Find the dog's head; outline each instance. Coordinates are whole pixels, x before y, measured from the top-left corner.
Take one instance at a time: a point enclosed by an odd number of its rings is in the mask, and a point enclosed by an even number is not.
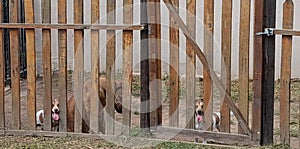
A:
[[[56,99],[55,98],[52,102],[52,107],[51,111],[52,115],[52,120],[54,121],[58,121],[60,119],[59,114],[59,101]]]
[[[202,123],[204,119],[204,104],[203,99],[196,99],[195,102],[195,123],[198,124]],[[196,129],[197,128],[201,126],[196,125]]]
[[[116,83],[115,95],[115,99],[114,104],[115,109],[118,113],[122,113],[122,84],[120,83],[121,84]]]

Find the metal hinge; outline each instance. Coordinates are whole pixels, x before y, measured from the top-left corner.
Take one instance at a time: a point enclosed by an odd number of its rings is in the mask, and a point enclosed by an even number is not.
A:
[[[270,28],[266,28],[265,27],[264,32],[259,32],[255,34],[259,36],[262,35],[273,36],[274,34],[274,29]]]

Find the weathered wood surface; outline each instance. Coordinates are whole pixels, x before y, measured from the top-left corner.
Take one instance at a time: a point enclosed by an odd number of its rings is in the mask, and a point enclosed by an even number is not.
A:
[[[240,4],[241,11],[240,14],[240,23],[239,50],[239,87],[238,91],[239,95],[238,94],[239,100],[238,107],[246,121],[248,124],[249,118],[249,52],[250,32],[250,13],[251,1],[249,0],[242,0]],[[245,134],[239,125],[238,130],[239,134]]]
[[[107,104],[105,108],[106,112],[105,120],[106,124],[106,134],[113,135],[115,132],[115,117],[114,100],[110,100],[115,98],[114,97],[114,91],[115,87],[112,85],[115,80],[115,54],[116,49],[115,44],[116,42],[115,31],[111,30],[107,30],[107,40],[106,65],[106,77],[108,78],[108,82],[109,82],[106,100],[106,104]],[[116,22],[116,0],[107,0],[107,5],[110,7],[107,7],[107,23],[110,24],[115,24]]]
[[[176,27],[176,23],[172,17],[170,17],[170,29],[169,27],[170,33],[170,68],[169,66],[170,72],[170,88],[169,97],[170,101],[169,106],[169,125],[174,127],[178,127],[179,125],[179,73],[179,29],[177,25]],[[172,0],[172,4],[177,11],[179,8],[179,0]]]
[[[292,52],[293,40],[293,36],[283,35],[282,38],[282,42],[281,67],[280,88],[280,139],[281,143],[288,144],[290,144],[290,98],[291,100],[290,93],[291,68]],[[283,5],[283,28],[286,29],[293,29],[294,6],[294,5],[292,0],[286,0]]]
[[[82,132],[82,127],[83,121],[82,117],[83,117],[82,113],[84,112],[83,103],[83,87],[84,81],[83,77],[84,73],[84,62],[83,37],[84,33],[83,30],[74,30],[74,49],[75,47],[74,54],[74,75],[75,103],[76,101],[75,107],[76,105],[74,116],[74,131],[77,132]],[[81,24],[83,23],[83,0],[74,0],[74,23]]]
[[[76,24],[78,23],[72,24],[59,24],[41,23],[43,24],[37,23],[0,23],[0,28],[18,28],[33,29],[37,28],[46,29],[72,29],[79,30],[86,29],[105,30],[143,30],[145,25],[141,24],[142,25],[131,25],[133,24],[125,25],[121,25],[109,24],[105,25],[95,24]]]
[[[67,129],[67,31],[65,30],[58,30],[58,34],[59,60],[59,97],[60,107],[59,105],[60,111],[59,131],[66,131]],[[58,23],[63,23],[61,24],[67,23],[67,8],[67,4],[66,0],[59,0],[58,3]]]
[[[123,130],[122,130],[125,135],[129,135],[129,133],[131,125],[131,97],[132,77],[132,73],[133,67],[132,69],[133,61],[133,31],[123,31],[123,82],[122,90],[123,88],[122,94],[123,92],[122,100],[122,104],[124,108],[122,109],[123,119],[122,123],[123,125]],[[123,7],[124,7],[123,14],[124,21],[124,24],[132,24],[133,22],[133,0],[124,0]]]
[[[207,61],[208,65],[213,66],[213,55],[214,51],[213,47],[214,47],[213,43],[214,39],[214,1],[210,0],[204,0],[204,51]],[[206,126],[207,130],[212,130],[210,123],[211,121],[212,123],[213,102],[213,82],[211,79],[210,75],[210,70],[204,66],[203,69],[203,98],[204,102],[205,118],[205,122],[208,122]],[[201,64],[204,65],[206,64]]]
[[[20,92],[20,55],[19,48],[20,50],[19,35],[19,30],[17,29],[11,29],[10,32],[10,43],[14,43],[10,45],[10,57],[11,63],[10,61],[11,67],[11,76],[12,96],[12,129],[20,129],[21,127],[21,121]],[[10,3],[9,4],[10,22],[14,22],[17,23],[18,21],[18,17],[19,1],[17,0],[12,0],[8,2]]]
[[[103,111],[103,107],[100,103],[100,101],[98,93],[99,85],[98,86],[99,80],[99,52],[100,54],[99,45],[99,31],[97,30],[92,30],[91,33],[91,58],[92,72],[91,76],[92,80],[91,93],[91,99],[96,99],[94,100],[90,100],[90,112],[91,110],[89,117],[90,127],[91,131],[90,132],[98,134],[100,130],[103,134],[104,132],[104,120],[103,113],[101,117],[99,117],[100,111],[102,112]],[[94,24],[99,24],[99,18],[100,14],[99,9],[99,5],[100,5],[98,0],[92,0],[91,3],[91,22]],[[102,120],[97,120],[100,118]]]
[[[263,53],[262,44],[262,36],[255,36],[254,39],[254,50],[253,57],[255,58],[253,64],[253,93],[254,93],[253,97],[252,120],[252,127],[251,129],[253,136],[256,140],[260,140],[261,126],[261,112],[262,86],[262,64],[263,60],[262,51]],[[264,2],[262,1],[256,1],[255,4],[255,9],[254,13],[255,17],[254,18],[254,33],[261,32],[263,31],[263,15],[264,17],[263,8]]]
[[[44,130],[49,131],[51,130],[51,115],[52,95],[52,72],[51,61],[52,63],[51,54],[51,31],[48,29],[43,29],[42,32],[42,41],[43,53],[42,57],[43,61],[44,87],[45,91],[44,110],[45,119],[44,120],[44,127],[43,125]],[[46,0],[42,1],[42,7],[45,9],[42,9],[42,19],[43,23],[50,23],[51,21],[51,0]]]
[[[32,29],[27,29],[26,32],[26,39],[30,39],[31,40],[26,40],[26,45],[27,65],[27,80],[28,90],[27,101],[28,121],[28,129],[33,130],[37,129],[36,128],[36,114],[35,116],[36,110],[36,62],[35,43],[35,31]],[[25,1],[24,2],[26,23],[34,23],[34,10],[33,1],[27,1],[29,0]]]
[[[263,64],[262,71],[262,90],[259,90],[262,92],[261,105],[261,120],[262,120],[261,124],[262,124],[260,133],[261,135],[261,145],[270,145],[273,143],[274,123],[274,82],[275,76],[274,78],[275,72],[275,36],[263,36],[262,48],[262,52],[261,54],[263,57],[262,66]],[[264,14],[263,19],[263,27],[268,28],[275,28],[276,20],[276,0],[265,0],[264,2],[264,6],[263,10]],[[256,61],[256,59],[253,60]]]
[[[195,109],[195,81],[196,81],[195,77],[196,65],[196,59],[195,50],[191,43],[193,41],[187,40],[186,43],[186,92],[186,128],[194,128],[195,121],[194,117]],[[196,0],[189,0],[191,1],[187,1],[186,9],[188,13],[187,14],[187,28],[191,31],[192,37],[192,38],[196,39]]]
[[[271,29],[273,30],[273,34],[284,35],[285,35],[300,36],[300,31],[296,30],[286,29]]]

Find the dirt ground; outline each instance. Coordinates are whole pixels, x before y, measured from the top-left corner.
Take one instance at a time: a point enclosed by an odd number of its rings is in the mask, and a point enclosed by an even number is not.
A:
[[[292,91],[291,95],[292,99],[291,104],[291,118],[290,122],[291,130],[291,148],[298,148],[300,145],[299,139],[300,137],[299,118],[300,98],[300,82],[299,80],[293,83],[297,85],[292,86]],[[21,84],[21,125],[22,129],[26,129],[28,127],[27,124],[28,119],[27,116],[27,81],[22,79]],[[6,129],[10,129],[12,122],[12,109],[11,90],[8,88],[6,88],[5,97],[5,109],[6,125]],[[275,143],[279,143],[279,121],[280,119],[279,104],[278,96],[278,91],[279,90],[275,89],[275,99],[274,132],[274,139]],[[132,99],[132,118],[131,123],[132,127],[138,127],[140,122],[139,123],[139,119],[140,105],[139,98],[136,94]],[[38,78],[36,83],[37,87],[37,96],[36,110],[43,109],[44,89],[43,78]],[[168,126],[169,122],[168,121],[169,117],[168,112],[169,107],[168,98],[166,95],[166,88],[163,92],[163,105],[162,103],[163,111],[163,126]],[[186,104],[184,99],[183,101],[183,93],[181,93],[181,97],[179,105],[180,120],[179,125],[180,129],[185,127],[185,110]],[[58,84],[57,75],[55,74],[53,75],[52,92],[53,98],[58,98]],[[231,122],[231,133],[237,133],[237,128],[238,126],[237,121],[233,115]],[[70,75],[68,78],[68,97],[70,97],[72,93],[72,78]],[[116,114],[116,118],[117,122],[116,129],[120,129],[120,126],[122,122],[122,114]],[[214,99],[214,111],[219,111],[220,101]],[[250,122],[252,118],[252,102],[250,101],[249,111],[250,115]],[[201,94],[196,93],[196,95],[201,97]],[[215,95],[216,99],[219,95]],[[251,129],[251,122],[250,126]]]

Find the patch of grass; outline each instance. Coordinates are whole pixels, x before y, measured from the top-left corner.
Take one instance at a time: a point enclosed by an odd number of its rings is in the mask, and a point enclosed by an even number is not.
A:
[[[140,137],[151,138],[152,136],[152,134],[150,133],[144,132],[141,128],[135,127],[134,127],[130,129],[129,136],[134,137]]]

